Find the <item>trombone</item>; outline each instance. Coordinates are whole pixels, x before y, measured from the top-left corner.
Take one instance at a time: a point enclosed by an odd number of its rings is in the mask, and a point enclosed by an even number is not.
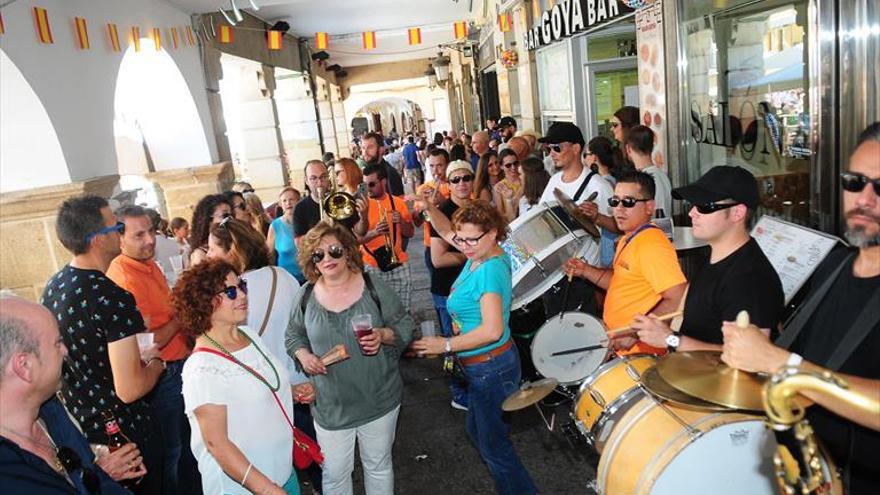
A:
[[[337,186],[335,178],[335,170],[329,170],[329,177],[331,186],[329,191],[319,203],[320,215],[321,220],[325,220],[328,217],[336,221],[344,221],[354,216],[357,211],[356,203],[354,197],[350,194],[342,190]]]

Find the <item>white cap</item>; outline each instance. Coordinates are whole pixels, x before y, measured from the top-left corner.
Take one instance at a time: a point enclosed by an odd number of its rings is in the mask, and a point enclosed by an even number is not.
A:
[[[446,171],[446,176],[447,180],[451,177],[453,173],[461,170],[465,170],[472,174],[473,174],[473,169],[471,165],[467,162],[463,160],[455,160],[448,164]]]

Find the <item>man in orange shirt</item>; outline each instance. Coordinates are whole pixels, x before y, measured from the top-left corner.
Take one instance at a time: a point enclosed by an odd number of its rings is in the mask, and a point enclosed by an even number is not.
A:
[[[410,213],[404,199],[387,193],[387,172],[381,164],[371,164],[364,168],[363,174],[369,196],[368,229],[367,233],[359,238],[365,269],[373,275],[379,277],[394,290],[405,307],[409,307],[411,296],[411,277],[407,254],[403,247],[403,238],[411,238],[414,234],[414,227]],[[397,264],[391,264],[392,257],[386,246],[389,235]]]
[[[201,484],[196,462],[190,448],[190,429],[184,411],[181,374],[184,362],[190,351],[185,335],[180,330],[179,322],[174,316],[170,301],[171,293],[162,270],[154,260],[156,241],[156,234],[147,210],[139,206],[131,205],[120,208],[116,213],[118,220],[124,223],[124,231],[120,238],[121,254],[114,258],[106,273],[109,278],[134,296],[136,305],[161,352],[161,357],[166,363],[166,368],[149,398],[155,425],[160,432],[164,455],[163,485],[167,493],[188,493],[197,492]]]
[[[438,206],[450,197],[449,185],[446,178],[446,171],[449,161],[449,156],[447,151],[441,148],[434,148],[429,153],[427,161],[433,180],[426,181],[417,188],[416,195],[420,201],[426,191],[436,192],[432,196],[434,200],[434,204]],[[424,215],[425,207],[417,200],[413,213],[413,222],[415,227],[424,226],[425,263],[432,278],[433,276],[433,266],[430,255],[431,242],[430,223],[426,221]]]
[[[652,313],[663,315],[677,310],[687,284],[686,279],[679,265],[674,247],[662,231],[651,223],[655,207],[654,201],[655,187],[653,177],[643,172],[632,172],[619,179],[612,197],[608,201],[613,210],[614,220],[624,235],[618,241],[612,269],[604,269],[589,264],[579,259],[569,260],[566,265],[567,273],[581,277],[607,292],[604,308],[603,319],[608,328],[615,328],[631,324],[635,315]],[[639,353],[663,353],[665,349],[650,346],[631,336],[613,339],[611,345],[622,354]]]

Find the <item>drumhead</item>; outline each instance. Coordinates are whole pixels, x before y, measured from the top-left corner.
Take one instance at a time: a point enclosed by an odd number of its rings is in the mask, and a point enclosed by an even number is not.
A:
[[[604,362],[609,352],[606,348],[558,356],[552,356],[554,352],[600,344],[606,337],[605,329],[601,321],[588,314],[576,312],[566,312],[562,318],[554,316],[540,328],[531,345],[531,356],[536,369],[543,376],[557,379],[561,385],[571,385],[580,383]]]

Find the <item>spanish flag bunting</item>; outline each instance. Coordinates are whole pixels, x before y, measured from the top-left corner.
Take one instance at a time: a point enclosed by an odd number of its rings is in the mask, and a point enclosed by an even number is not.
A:
[[[363,49],[368,50],[375,49],[377,45],[376,40],[376,35],[374,31],[370,31],[362,33],[363,45]]]
[[[462,21],[454,22],[454,35],[455,39],[461,39],[467,37],[468,33],[467,23]]]
[[[219,25],[219,31],[217,39],[220,43],[227,44],[233,42],[233,35],[231,27],[226,25]]]
[[[283,32],[273,30],[269,30],[267,34],[267,41],[269,50],[281,50],[282,46]]]
[[[501,32],[507,32],[511,30],[512,24],[512,19],[510,13],[505,13],[498,16],[498,20],[499,28]]]
[[[108,33],[110,44],[112,51],[117,52],[121,52],[121,47],[117,28],[116,24],[112,23],[108,23],[107,26]]]
[[[188,46],[193,46],[195,45],[195,41],[193,31],[191,27],[192,26],[186,26],[185,31]]]
[[[179,46],[179,35],[176,27],[171,27],[169,31],[170,31],[170,37],[172,44],[173,50],[177,50]]]
[[[541,18],[540,0],[534,0],[532,1],[533,13],[533,17],[536,21]]]
[[[4,34],[5,32],[5,26],[3,20],[2,13],[0,13],[0,34]]]
[[[421,33],[421,28],[408,28],[408,35],[409,45],[416,45],[421,44],[422,40]]]
[[[50,27],[47,10],[39,7],[34,7],[33,12],[35,23],[35,28],[40,42],[44,44],[53,44],[54,42]]]
[[[133,26],[130,30],[130,34],[131,42],[136,52],[140,52],[140,36],[139,27]]]
[[[89,40],[87,27],[87,23],[85,19],[80,17],[74,17],[78,46],[81,50],[86,50],[90,49],[90,44]]]
[[[153,28],[152,31],[152,36],[155,46],[156,51],[161,51],[162,46],[161,37],[161,30],[158,28]]]
[[[326,32],[317,32],[315,35],[315,44],[317,49],[322,50],[326,49],[328,47],[329,37]]]

